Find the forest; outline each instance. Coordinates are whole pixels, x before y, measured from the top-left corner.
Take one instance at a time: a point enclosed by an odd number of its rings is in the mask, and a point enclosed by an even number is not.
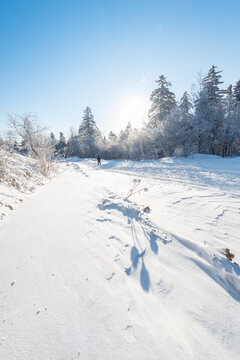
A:
[[[131,159],[135,160],[160,158],[168,156],[186,156],[196,153],[219,155],[223,157],[236,156],[240,155],[240,80],[224,89],[221,88],[223,83],[221,73],[214,64],[203,79],[199,81],[198,89],[190,95],[185,91],[180,100],[176,102],[176,96],[171,90],[172,84],[162,74],[156,82],[157,86],[150,96],[151,106],[148,113],[148,119],[140,129],[133,128],[130,123],[117,135],[111,130],[107,138],[102,135],[97,125],[90,107],[86,107],[78,132],[71,131],[71,136],[67,139],[61,131],[58,139],[53,133],[43,136],[39,125],[36,124],[30,113],[23,116],[10,116],[11,131],[9,132],[8,143],[12,143],[13,149],[22,153],[31,152],[34,156],[40,149],[41,155],[45,148],[49,149],[48,154],[67,157],[93,158],[99,155],[106,159]]]

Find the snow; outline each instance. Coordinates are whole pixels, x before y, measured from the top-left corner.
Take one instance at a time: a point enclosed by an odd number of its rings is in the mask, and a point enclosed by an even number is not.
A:
[[[228,261],[224,254],[226,247],[236,255],[233,261],[240,263],[240,244],[239,240],[240,214],[239,196],[240,158],[224,159],[212,156],[197,156],[193,158],[167,158],[155,161],[143,161],[137,162],[116,160],[106,161],[98,167],[95,160],[79,160],[74,158],[59,163],[60,173],[20,203],[0,223],[0,359],[13,360],[129,359],[195,359],[239,359],[240,303],[240,267]],[[148,188],[148,192],[142,191],[131,196],[128,201],[123,201],[133,183],[133,179],[142,179],[138,189]],[[9,191],[0,184],[1,193]],[[146,206],[150,207],[150,212],[141,211]]]
[[[29,157],[16,154],[12,154],[11,156],[6,157],[4,173],[0,178],[0,220],[7,215],[13,210],[39,186],[44,184],[46,181],[36,164],[35,160]],[[0,173],[1,176],[1,170]]]

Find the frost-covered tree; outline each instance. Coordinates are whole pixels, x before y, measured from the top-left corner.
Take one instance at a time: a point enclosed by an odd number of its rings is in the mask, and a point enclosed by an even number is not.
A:
[[[233,155],[240,155],[240,102],[237,102],[235,107],[232,119],[230,126],[230,130],[231,146],[231,151],[228,155],[232,156]]]
[[[22,141],[29,155],[35,157],[37,160],[40,168],[42,172],[46,177],[52,169],[52,162],[54,151],[54,147],[51,141],[51,138],[46,133],[46,129],[40,125],[35,115],[29,114],[25,114],[23,115],[9,115],[9,121],[12,133],[15,134],[16,138]]]
[[[223,141],[221,132],[223,124],[224,118],[224,109],[222,100],[223,94],[223,90],[220,89],[219,85],[222,83],[220,79],[221,79],[220,71],[216,71],[216,66],[212,66],[207,75],[203,80],[202,84],[202,88],[200,92],[199,96],[195,103],[196,108],[195,113],[194,130],[196,135],[197,141],[197,151],[201,153],[217,154],[220,150]]]
[[[233,90],[233,86],[231,85],[229,85],[225,92],[225,97],[223,102],[224,104],[224,108],[226,116],[228,117],[228,116],[233,114],[236,102],[235,96]]]
[[[55,147],[57,143],[57,141],[53,132],[51,132],[50,135],[50,139],[53,146]]]
[[[112,131],[111,130],[108,136],[108,140],[110,144],[111,143],[116,144],[117,142],[117,135]]]
[[[130,123],[131,122],[129,122],[126,127],[124,131],[121,131],[118,137],[119,146],[121,154],[122,154],[121,157],[125,158],[129,158],[129,147],[128,140],[132,132],[132,127]]]
[[[136,160],[144,159],[146,155],[145,152],[145,147],[147,139],[147,135],[145,131],[143,129],[137,130],[139,129],[132,128],[127,140],[128,158]]]
[[[142,129],[133,129],[130,124],[117,135],[111,131],[107,139],[103,138],[96,125],[90,107],[86,108],[78,134],[71,134],[67,144],[65,153],[68,155],[84,157],[94,157],[99,153],[104,157],[112,159],[123,158],[138,159],[177,155],[187,155],[193,152],[205,153],[225,156],[240,155],[240,81],[237,82],[234,88],[230,85],[226,90],[222,90],[221,71],[218,71],[216,66],[212,66],[205,77],[199,81],[200,86],[197,93],[193,94],[194,98],[194,107],[187,92],[183,94],[178,104],[176,103],[175,96],[171,89],[171,85],[162,74],[157,81],[157,88],[151,93],[151,106],[148,121]]]
[[[166,79],[162,74],[156,82],[158,86],[157,87],[152,93],[150,99],[151,103],[151,107],[149,111],[149,126],[152,127],[158,126],[164,122],[170,114],[176,105],[175,97],[174,93],[170,91],[171,83],[166,81]]]
[[[156,82],[158,86],[152,93],[150,98],[151,102],[151,107],[149,111],[147,128],[148,130],[148,135],[151,145],[150,144],[151,149],[150,153],[151,153],[153,157],[161,157],[167,155],[166,150],[166,140],[164,137],[164,129],[169,119],[171,114],[176,108],[175,94],[170,91],[171,83],[167,81],[165,77],[162,74]]]
[[[67,142],[66,150],[65,152],[66,156],[76,156],[81,157],[81,154],[79,141],[78,136],[74,135],[76,136],[70,136],[69,140]]]
[[[186,121],[190,121],[190,120],[192,116],[192,108],[193,106],[189,96],[187,92],[184,92],[183,96],[181,97],[179,107],[181,118],[181,119]]]
[[[112,159],[116,159],[121,157],[121,152],[119,143],[117,135],[112,131],[111,130],[108,136],[107,143],[107,158]]]
[[[225,97],[223,101],[224,110],[225,116],[221,131],[222,139],[223,139],[222,144],[222,151],[221,155],[224,156],[228,156],[231,154],[232,134],[232,125],[234,118],[234,114],[235,106],[236,102],[234,96],[233,89],[232,85],[229,85],[229,86],[225,92]]]
[[[94,118],[91,110],[88,106],[84,111],[84,115],[81,124],[79,128],[79,143],[81,154],[85,156],[86,157],[96,157],[98,150],[100,144],[102,139],[101,134],[94,120]]]
[[[169,116],[164,128],[164,144],[165,150],[169,156],[175,155],[180,156],[186,155],[193,151],[194,138],[193,131],[192,120],[193,116],[192,111],[192,104],[189,96],[187,92],[184,93],[180,100],[179,104]]]
[[[67,143],[66,145],[66,139],[62,131],[61,133],[60,131],[59,136],[59,140],[56,144],[55,147],[58,154],[59,155],[63,155],[65,152]]]
[[[239,80],[234,87],[234,96],[236,103],[240,103],[240,80]]]
[[[221,75],[222,71],[216,71],[217,67],[213,65],[208,72],[206,76],[203,80],[203,87],[207,94],[210,101],[215,102],[217,102],[221,100],[223,96],[224,92],[224,91],[219,88],[220,84],[224,83],[221,80]]]

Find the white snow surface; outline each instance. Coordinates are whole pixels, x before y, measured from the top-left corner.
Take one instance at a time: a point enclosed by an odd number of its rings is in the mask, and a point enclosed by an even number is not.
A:
[[[98,167],[95,160],[83,160],[71,159],[60,163],[60,173],[29,196],[0,221],[0,360],[75,360],[82,359],[167,360],[240,359],[240,267],[228,260],[224,254],[226,248],[236,255],[233,261],[240,264],[240,158],[224,159],[218,157],[197,155],[193,158],[169,158],[156,161],[105,161]],[[142,179],[138,189],[148,188],[147,192],[141,191],[131,196],[128,201],[122,201],[133,184],[133,179]],[[150,213],[141,211],[146,206],[150,206]],[[0,187],[2,196],[7,189]]]
[[[36,160],[26,156],[22,156],[17,154],[8,155],[10,156],[6,156],[5,164],[4,168],[4,172],[2,172],[0,167],[0,220],[6,216],[13,210],[30,194],[35,191],[36,188],[44,184],[46,181],[39,168],[37,165]]]

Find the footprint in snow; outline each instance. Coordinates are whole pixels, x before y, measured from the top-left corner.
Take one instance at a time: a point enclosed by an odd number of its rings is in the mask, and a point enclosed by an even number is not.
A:
[[[96,219],[96,221],[101,222],[107,222],[107,221],[111,222],[111,219],[105,218],[103,219]]]
[[[109,281],[112,279],[115,274],[115,272],[114,272],[106,279]]]
[[[120,254],[117,254],[115,257],[114,262],[115,262],[119,261],[120,257]]]
[[[130,343],[136,342],[136,338],[133,326],[129,325],[128,324],[124,330],[125,331],[126,331],[127,342]]]
[[[163,280],[159,280],[156,284],[158,288],[158,292],[164,294],[162,295],[166,296],[170,293],[172,289],[172,285],[170,285],[166,282]]]

